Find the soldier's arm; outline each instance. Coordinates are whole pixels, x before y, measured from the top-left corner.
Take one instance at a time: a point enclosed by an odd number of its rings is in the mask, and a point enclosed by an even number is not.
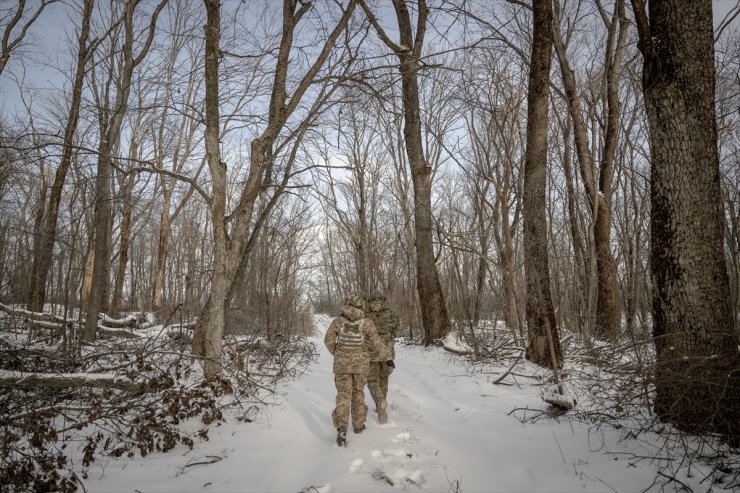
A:
[[[394,340],[396,338],[398,331],[400,327],[400,320],[398,316],[393,312],[391,312],[392,318],[391,328],[390,332]]]
[[[328,329],[325,335],[324,342],[325,345],[331,354],[333,355],[336,347],[337,338],[339,331],[339,322],[336,318],[331,324]]]
[[[386,361],[391,359],[390,351],[378,334],[374,322],[367,318],[363,326],[363,330],[365,331],[365,335],[373,350],[377,352],[381,359],[381,360]]]

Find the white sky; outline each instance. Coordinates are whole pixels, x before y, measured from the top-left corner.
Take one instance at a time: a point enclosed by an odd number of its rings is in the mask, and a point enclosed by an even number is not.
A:
[[[22,115],[25,111],[20,103],[18,87],[14,79],[25,77],[25,86],[38,89],[40,98],[42,93],[60,88],[64,78],[54,66],[66,68],[70,65],[67,40],[68,35],[74,36],[75,25],[79,22],[79,8],[72,12],[64,1],[52,5],[46,9],[29,32],[24,49],[24,60],[22,64],[17,53],[13,56],[0,79],[0,112],[4,118],[11,118],[18,110]],[[712,0],[715,27],[717,26],[733,8],[740,8],[740,0]],[[740,23],[740,16],[734,20],[733,24]],[[26,91],[26,96],[30,95],[30,91]],[[5,26],[0,25],[0,30]],[[280,14],[276,9],[276,15]]]

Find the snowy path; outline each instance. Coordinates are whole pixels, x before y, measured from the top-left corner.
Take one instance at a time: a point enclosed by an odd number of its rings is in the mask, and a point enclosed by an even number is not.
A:
[[[299,380],[291,383],[281,405],[271,407],[252,424],[227,423],[211,429],[209,442],[196,443],[196,449],[184,455],[175,451],[127,461],[114,460],[90,468],[87,491],[194,492],[313,492],[332,493],[406,490],[435,492],[554,491],[638,491],[652,484],[656,469],[642,463],[632,467],[621,456],[604,453],[625,447],[613,435],[605,446],[603,433],[578,424],[545,422],[523,425],[508,413],[516,407],[544,408],[535,388],[494,386],[482,375],[469,375],[459,361],[439,348],[429,349],[397,345],[397,370],[391,375],[389,424],[379,426],[375,413],[369,413],[366,431],[360,435],[348,434],[348,448],[335,446],[335,434],[330,417],[335,395],[330,356],[321,344],[318,364]],[[330,319],[317,316],[319,331],[323,332]],[[210,465],[208,455],[223,458]],[[371,398],[366,393],[366,400],[372,412]]]

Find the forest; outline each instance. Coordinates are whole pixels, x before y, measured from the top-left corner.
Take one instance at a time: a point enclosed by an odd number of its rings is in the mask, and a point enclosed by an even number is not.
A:
[[[635,435],[671,428],[671,461],[704,460],[716,474],[702,486],[740,485],[740,67],[740,2],[733,0],[222,0],[20,0],[0,3],[0,420],[2,424],[0,481],[8,491],[74,491],[86,481],[85,470],[102,456],[139,457],[207,442],[209,426],[231,419],[250,424],[283,384],[307,374],[322,350],[313,339],[328,324],[319,314],[337,316],[346,295],[381,290],[401,322],[401,342],[463,359],[471,373],[496,363],[502,381],[524,371],[552,393],[547,419],[577,419],[604,426],[631,421]],[[676,476],[662,473],[671,489],[692,490]],[[195,420],[203,426],[194,432],[183,424]]]

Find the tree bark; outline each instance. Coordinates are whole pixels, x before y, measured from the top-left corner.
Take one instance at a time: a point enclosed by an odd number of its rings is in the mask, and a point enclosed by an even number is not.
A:
[[[559,367],[563,360],[558,334],[550,287],[547,241],[546,206],[549,83],[552,49],[552,23],[553,17],[551,0],[533,0],[533,39],[528,86],[528,106],[527,139],[525,158],[523,215],[524,219],[524,249],[527,292],[526,313],[529,344],[526,353],[527,359],[542,366],[552,367],[554,360]],[[550,339],[552,339],[555,355],[550,352]]]
[[[220,128],[219,115],[219,90],[218,69],[220,54],[219,44],[220,36],[220,0],[204,0],[207,13],[207,23],[205,27],[205,107],[206,120],[205,143],[207,160],[212,180],[212,197],[210,203],[211,214],[214,219],[212,227],[214,264],[214,270],[210,295],[198,318],[194,331],[192,351],[194,355],[204,358],[204,374],[207,379],[213,379],[220,375],[221,371],[220,361],[222,349],[221,343],[226,323],[226,301],[230,288],[229,281],[228,250],[228,236],[225,219],[226,209],[226,165],[221,161],[219,139]]]
[[[424,42],[428,13],[428,8],[425,0],[417,0],[417,21],[415,37],[406,0],[392,0],[398,23],[400,44],[394,43],[380,26],[377,19],[372,13],[364,0],[360,0],[361,5],[380,38],[398,56],[401,79],[401,94],[403,103],[404,125],[403,133],[410,167],[414,192],[414,219],[417,285],[424,331],[424,343],[429,344],[446,336],[449,331],[450,321],[440,281],[434,251],[433,234],[433,219],[431,202],[432,182],[432,171],[425,158],[421,128],[418,76],[421,53]]]
[[[609,24],[605,60],[605,73],[607,93],[607,120],[603,136],[604,146],[597,174],[593,155],[588,143],[588,130],[581,113],[581,105],[576,86],[575,76],[567,58],[557,22],[553,25],[555,46],[560,65],[570,115],[573,123],[578,162],[592,213],[592,230],[597,282],[596,297],[596,317],[594,330],[597,335],[615,339],[619,335],[620,312],[619,291],[616,272],[616,263],[611,252],[611,210],[612,196],[611,189],[613,162],[616,150],[619,125],[619,114],[618,83],[621,70],[628,25],[625,17],[623,0],[616,0],[614,13]],[[554,3],[559,10],[559,1]]]
[[[46,296],[46,283],[51,266],[53,250],[56,239],[56,232],[63,187],[74,153],[73,144],[79,118],[82,89],[85,73],[85,68],[91,51],[88,41],[94,0],[86,0],[83,7],[83,14],[78,42],[78,49],[75,74],[73,81],[72,94],[67,123],[65,127],[62,154],[52,186],[39,242],[39,249],[34,254],[31,278],[31,287],[28,306],[28,310],[37,311],[43,310]]]
[[[736,446],[740,441],[740,354],[733,319],[728,276],[723,251],[723,227],[715,103],[715,65],[711,0],[649,2],[649,15],[642,0],[633,0],[639,35],[639,47],[643,55],[643,89],[647,113],[651,155],[651,266],[654,285],[653,302],[653,333],[657,360],[655,410],[660,417],[689,432],[714,432],[726,435]]]
[[[157,251],[152,298],[152,305],[151,309],[156,312],[162,308],[163,293],[168,240],[170,233],[170,204],[171,192],[166,181],[164,179],[161,186],[162,194],[162,211],[160,216],[159,229],[159,233],[157,245]]]
[[[207,380],[220,377],[221,344],[227,320],[226,313],[236,280],[245,269],[249,251],[253,248],[261,227],[288,181],[289,170],[266,205],[255,214],[255,205],[260,194],[264,193],[265,177],[269,178],[273,159],[273,145],[290,116],[297,108],[347,26],[355,6],[355,1],[351,0],[313,63],[304,74],[290,99],[287,93],[287,78],[294,33],[299,22],[312,6],[309,2],[297,4],[291,0],[283,0],[283,29],[278,53],[266,129],[251,142],[249,171],[237,205],[228,217],[226,214],[227,168],[219,153],[219,113],[218,62],[220,55],[220,0],[204,0],[207,9],[205,74],[206,86],[206,153],[212,181],[212,196],[210,200],[213,233],[214,269],[210,296],[196,324],[193,340],[193,354],[205,359],[204,375]],[[305,120],[294,138],[300,141],[306,130],[307,126]],[[228,226],[231,221],[233,225],[229,236]]]
[[[125,281],[125,274],[128,263],[130,239],[131,239],[133,199],[131,196],[133,184],[133,176],[127,178],[122,189],[123,203],[123,207],[120,230],[120,243],[118,264],[115,275],[114,287],[111,304],[111,315],[115,317],[118,316],[123,304],[123,289]]]
[[[417,282],[417,288],[421,305],[422,319],[425,334],[424,343],[429,344],[446,336],[449,330],[450,323],[437,268],[433,242],[433,220],[431,200],[432,184],[432,169],[425,160],[421,128],[419,93],[417,74],[426,25],[427,7],[424,0],[419,0],[418,5],[419,9],[416,36],[414,40],[409,14],[404,0],[394,0],[400,33],[400,40],[403,46],[414,47],[413,52],[403,51],[398,53],[402,83],[402,94],[405,126],[404,135],[411,172],[414,194],[414,212]]]
[[[101,130],[101,138],[98,151],[98,164],[96,182],[94,232],[94,257],[91,289],[88,302],[84,328],[82,332],[82,339],[92,343],[96,337],[97,320],[100,309],[108,304],[107,294],[109,289],[109,274],[110,230],[112,225],[111,208],[111,179],[112,153],[118,146],[120,140],[122,123],[127,109],[133,71],[141,62],[151,46],[158,16],[168,0],[162,0],[155,8],[151,18],[146,39],[138,55],[133,55],[134,31],[134,12],[140,0],[128,0],[125,7],[124,22],[125,37],[122,49],[123,55],[123,64],[120,77],[117,81],[118,88],[109,125]]]

